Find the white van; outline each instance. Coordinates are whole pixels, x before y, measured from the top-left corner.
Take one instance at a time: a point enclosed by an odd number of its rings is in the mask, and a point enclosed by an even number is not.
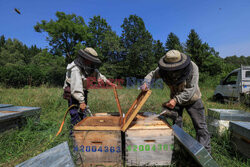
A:
[[[225,79],[221,80],[220,85],[217,86],[214,93],[214,98],[219,101],[223,102],[230,99],[232,100],[243,101],[248,104],[250,104],[250,97],[249,99],[250,93],[250,66],[241,66],[241,68],[236,69],[231,72]]]

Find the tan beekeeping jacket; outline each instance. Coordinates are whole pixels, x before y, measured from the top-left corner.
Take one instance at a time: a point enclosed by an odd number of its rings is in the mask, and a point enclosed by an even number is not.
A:
[[[191,61],[192,65],[193,66],[192,71],[188,78],[182,83],[178,85],[168,85],[171,91],[170,96],[171,99],[175,98],[178,104],[182,105],[186,105],[191,104],[201,98],[201,93],[198,85],[199,77],[199,72],[198,67],[195,63]],[[146,82],[149,86],[152,79],[156,79],[160,78],[159,72],[159,68],[158,67],[153,71],[152,71],[145,77],[144,82]]]
[[[73,62],[69,64],[68,64],[67,68],[66,77],[63,88],[64,89],[67,85],[68,84],[70,85],[71,93],[71,94],[75,99],[79,101],[79,103],[83,103],[84,101],[84,90],[87,90],[88,82],[87,84],[87,79],[78,66]],[[93,74],[92,73],[90,77],[96,77],[97,80],[102,79],[106,84],[107,80],[106,77],[100,73],[96,68]]]

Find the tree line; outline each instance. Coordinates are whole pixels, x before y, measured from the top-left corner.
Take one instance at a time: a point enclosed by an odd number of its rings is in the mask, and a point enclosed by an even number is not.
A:
[[[83,17],[72,14],[66,14],[63,12],[56,12],[56,19],[48,21],[44,20],[37,23],[34,27],[35,32],[46,34],[46,39],[49,43],[50,49],[43,49],[39,48],[35,45],[28,47],[24,44],[16,39],[7,39],[2,35],[0,39],[0,73],[1,83],[7,86],[22,87],[26,85],[37,86],[42,84],[57,85],[62,85],[65,77],[65,69],[67,64],[73,61],[76,56],[79,49],[87,47],[92,47],[97,51],[99,56],[103,63],[99,70],[109,78],[120,78],[133,77],[142,78],[150,71],[156,68],[158,61],[168,50],[175,49],[180,51],[190,56],[193,61],[198,65],[201,74],[200,81],[205,82],[208,77],[215,77],[219,78],[224,76],[233,69],[238,68],[241,64],[250,65],[250,57],[243,57],[231,56],[224,59],[220,57],[217,51],[207,43],[202,41],[195,30],[191,29],[186,41],[182,44],[177,36],[172,31],[166,38],[165,44],[158,40],[154,40],[151,34],[146,28],[143,19],[136,15],[131,15],[123,20],[121,36],[118,36],[105,19],[100,16],[95,16],[86,24]]]

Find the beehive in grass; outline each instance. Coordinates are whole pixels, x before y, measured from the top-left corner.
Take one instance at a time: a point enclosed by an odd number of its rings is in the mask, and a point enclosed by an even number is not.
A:
[[[0,107],[0,132],[13,128],[21,127],[26,121],[27,116],[28,117],[32,117],[35,118],[36,121],[39,121],[41,109],[40,107],[36,107],[18,106],[11,106],[13,105],[6,106],[5,104],[5,107]]]

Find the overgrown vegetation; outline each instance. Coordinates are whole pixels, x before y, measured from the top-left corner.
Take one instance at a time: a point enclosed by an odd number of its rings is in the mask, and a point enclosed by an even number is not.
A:
[[[192,60],[199,66],[200,73],[200,82],[206,81],[209,77],[214,78],[210,84],[214,85],[219,83],[219,80],[232,70],[241,66],[241,64],[246,65],[250,65],[250,57],[237,57],[235,56],[223,58],[219,57],[219,53],[207,43],[202,41],[196,31],[191,29],[186,41],[181,42],[178,37],[172,31],[166,38],[165,47],[161,41],[153,39],[152,35],[147,29],[142,19],[136,15],[131,15],[123,20],[121,27],[122,32],[120,37],[112,29],[105,19],[100,16],[95,16],[86,24],[83,17],[72,14],[66,14],[62,12],[57,12],[55,20],[47,21],[43,20],[34,26],[34,30],[40,33],[46,34],[46,39],[49,43],[51,50],[38,48],[35,46],[28,47],[24,44],[16,39],[7,39],[3,36],[0,37],[0,73],[1,83],[8,87],[22,87],[26,85],[37,86],[44,84],[53,85],[62,85],[63,83],[66,65],[76,58],[77,52],[80,48],[91,47],[96,49],[103,63],[99,70],[110,78],[118,78],[133,77],[142,78],[150,71],[156,68],[159,59],[170,49],[177,49],[191,56]]]
[[[174,33],[170,33],[166,40],[165,45],[160,40],[155,40],[147,29],[142,19],[135,15],[131,15],[123,20],[121,36],[118,36],[112,29],[105,19],[100,16],[93,16],[87,25],[82,17],[71,14],[66,14],[62,12],[56,12],[56,20],[44,21],[38,22],[34,27],[35,31],[47,34],[46,40],[50,43],[50,49],[41,49],[34,45],[29,47],[16,39],[7,39],[2,35],[0,38],[0,80],[0,103],[8,103],[21,106],[38,106],[42,108],[40,124],[36,124],[33,120],[29,120],[26,126],[18,130],[12,130],[0,134],[0,166],[12,166],[22,162],[64,141],[68,141],[72,147],[71,139],[69,137],[69,116],[62,133],[58,138],[54,138],[67,107],[67,103],[62,97],[62,89],[49,86],[61,86],[64,80],[66,65],[76,57],[78,49],[88,47],[93,47],[98,53],[103,63],[99,70],[109,78],[117,78],[136,77],[141,79],[150,71],[157,67],[158,60],[170,49],[177,49],[191,56],[192,60],[199,66],[201,88],[206,109],[210,107],[213,108],[231,108],[249,111],[249,108],[239,104],[219,104],[211,101],[215,85],[230,71],[243,65],[250,65],[250,57],[237,57],[235,56],[224,58],[219,57],[219,53],[206,43],[202,41],[197,33],[192,29],[189,34],[186,41],[182,43]],[[238,154],[233,151],[229,142],[229,138],[226,134],[224,137],[212,137],[212,146],[213,156],[221,166],[249,166],[250,162],[241,158]],[[106,89],[100,89],[98,90],[91,90],[89,96],[89,104],[93,112],[116,112],[117,110],[112,90]],[[168,100],[169,89],[164,88],[164,90],[154,89],[152,95],[141,111],[160,112],[161,103]],[[135,97],[138,95],[139,91],[134,89],[120,89],[118,91],[123,111],[127,111]],[[185,112],[184,117],[184,130],[193,136],[195,135],[194,128],[189,117]],[[178,166],[178,161],[174,165]]]
[[[42,108],[40,123],[36,124],[31,119],[26,126],[18,130],[12,130],[0,134],[0,166],[13,166],[26,160],[64,141],[68,141],[71,148],[73,148],[71,139],[69,137],[69,114],[68,116],[62,132],[59,137],[53,139],[58,130],[67,106],[67,102],[62,97],[62,88],[48,88],[43,86],[39,88],[28,87],[20,89],[16,89],[12,88],[8,89],[4,88],[0,88],[0,103],[8,103],[16,105],[31,106],[38,106]],[[220,166],[237,166],[241,167],[250,165],[250,161],[245,159],[233,150],[229,138],[229,134],[221,137],[212,137],[212,155]],[[97,89],[89,91],[89,105],[91,108],[92,112],[118,112],[112,89]],[[154,112],[159,113],[161,109],[161,104],[169,99],[169,90],[165,87],[164,90],[154,88],[152,94],[141,110],[142,111]],[[219,104],[210,100],[214,90],[208,87],[203,87],[202,85],[201,89],[203,96],[203,100],[206,110],[209,108],[227,108],[244,110],[249,112],[250,109],[240,104]],[[119,89],[118,92],[123,112],[127,111],[134,100],[139,93],[139,90],[133,89]],[[184,130],[194,137],[195,133],[190,117],[184,111]],[[178,166],[178,164],[188,164],[192,159],[185,153],[175,162],[173,166]]]

